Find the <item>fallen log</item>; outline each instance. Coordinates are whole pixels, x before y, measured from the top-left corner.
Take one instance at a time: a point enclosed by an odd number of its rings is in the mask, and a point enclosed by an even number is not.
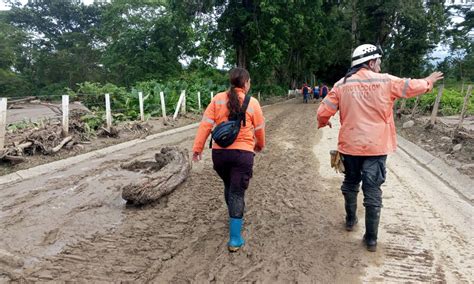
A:
[[[18,108],[14,105],[16,104],[30,101],[35,99],[35,97],[31,96],[20,99],[13,100],[9,100],[8,103],[8,109]]]
[[[8,161],[13,164],[17,164],[26,161],[26,158],[23,156],[17,156],[7,155],[2,158],[2,159]]]
[[[157,201],[162,197],[174,191],[180,184],[186,180],[190,173],[191,165],[187,149],[182,149],[175,147],[163,147],[159,153],[155,154],[155,162],[151,161],[134,161],[120,165],[122,168],[134,171],[144,171],[148,174],[141,178],[136,182],[122,187],[122,198],[127,200],[128,204],[138,205],[142,205]]]

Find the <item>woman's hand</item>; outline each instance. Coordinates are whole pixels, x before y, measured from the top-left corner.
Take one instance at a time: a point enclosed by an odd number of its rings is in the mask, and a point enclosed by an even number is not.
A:
[[[202,153],[197,152],[193,152],[193,156],[192,160],[195,162],[197,162],[201,160],[202,158]]]

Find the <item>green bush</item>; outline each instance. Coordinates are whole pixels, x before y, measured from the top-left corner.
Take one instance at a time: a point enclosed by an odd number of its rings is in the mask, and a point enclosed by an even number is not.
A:
[[[454,88],[444,88],[439,107],[438,113],[445,116],[452,115],[460,114],[463,106],[465,93],[461,94],[460,89],[452,87]],[[435,103],[436,97],[438,93],[438,89],[436,88],[429,93],[421,96],[420,102],[418,108],[421,112],[426,114],[431,113]],[[467,114],[472,116],[474,113],[474,96],[471,95],[470,100],[468,107]],[[414,106],[416,98],[412,98],[407,100],[406,107],[410,109]]]

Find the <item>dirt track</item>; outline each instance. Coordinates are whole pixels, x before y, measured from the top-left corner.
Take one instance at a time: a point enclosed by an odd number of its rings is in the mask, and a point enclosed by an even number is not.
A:
[[[256,157],[254,175],[247,193],[244,237],[248,243],[239,253],[229,254],[226,249],[227,233],[227,213],[223,199],[221,182],[212,169],[209,150],[205,151],[203,162],[195,164],[189,180],[160,203],[138,209],[126,208],[120,196],[120,185],[133,181],[139,174],[120,169],[119,164],[132,158],[152,159],[155,152],[164,145],[177,145],[190,148],[195,130],[188,131],[159,140],[146,142],[133,149],[127,149],[106,157],[81,163],[62,171],[12,185],[0,186],[0,253],[10,252],[14,255],[0,260],[0,281],[9,279],[46,280],[118,281],[122,280],[183,283],[188,282],[345,282],[376,281],[473,282],[474,227],[472,201],[465,200],[400,151],[388,159],[388,180],[384,187],[384,206],[381,222],[379,252],[367,253],[360,242],[364,230],[362,221],[355,232],[349,233],[343,230],[343,201],[339,189],[341,177],[328,169],[328,150],[335,147],[337,129],[316,130],[315,104],[286,103],[266,108],[268,148]],[[363,209],[361,205],[357,215],[363,220]]]

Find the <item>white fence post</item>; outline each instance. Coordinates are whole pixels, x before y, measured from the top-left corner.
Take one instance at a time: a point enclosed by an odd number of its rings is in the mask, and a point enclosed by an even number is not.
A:
[[[176,107],[175,112],[173,116],[173,120],[175,120],[176,119],[182,103],[184,99],[184,93],[182,92],[180,96]]]
[[[111,108],[110,103],[110,96],[107,92],[107,94],[105,94],[106,113],[106,120],[107,130],[109,131],[111,130],[112,122]]]
[[[201,96],[200,92],[197,93],[198,99],[198,108],[200,112],[201,110]]]
[[[140,118],[142,122],[145,121],[144,113],[144,109],[143,94],[142,92],[138,92],[139,100],[140,117]]]
[[[181,91],[181,96],[183,96],[183,99],[181,107],[181,113],[184,114],[186,113],[186,91],[184,90]]]
[[[258,94],[258,101],[261,102],[261,96],[259,91]]]
[[[211,97],[211,101],[212,100],[214,96],[214,92],[211,92],[210,97]]]
[[[162,111],[162,116],[165,122],[167,119],[166,112],[166,108],[164,96],[164,94],[161,90],[160,94],[160,98]]]
[[[68,136],[69,132],[69,96],[67,95],[62,95],[62,129],[63,135],[64,137]]]
[[[1,98],[0,101],[0,150],[4,148],[5,144],[6,125],[7,111],[7,98]]]
[[[291,94],[291,90],[288,90],[288,100],[290,98]]]

